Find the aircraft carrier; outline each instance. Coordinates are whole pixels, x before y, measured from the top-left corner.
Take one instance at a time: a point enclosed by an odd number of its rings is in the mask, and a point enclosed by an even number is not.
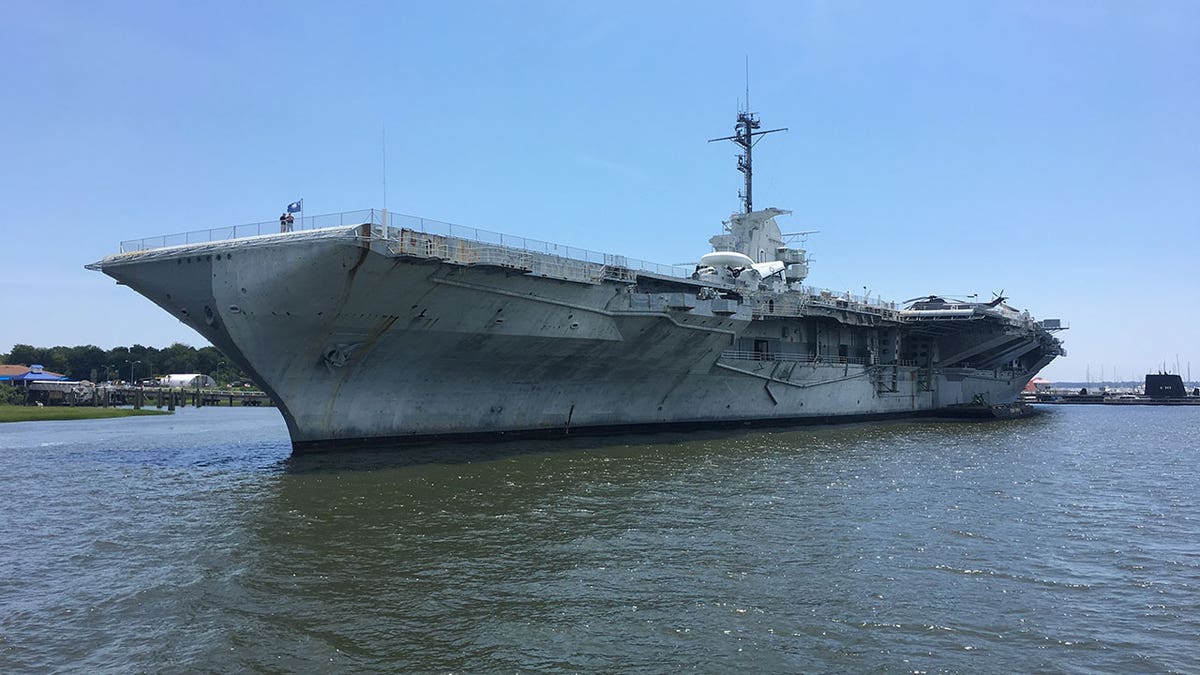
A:
[[[1013,402],[1030,378],[1065,350],[1054,334],[1062,325],[1056,320],[1039,321],[1006,305],[1003,296],[985,304],[932,296],[898,304],[808,287],[808,256],[775,222],[788,211],[753,208],[751,149],[763,132],[754,113],[741,112],[730,140],[742,148],[737,164],[745,177],[742,207],[710,241],[714,250],[689,267],[655,264],[376,210],[303,218],[297,231],[278,232],[260,224],[122,242],[121,251],[89,266],[130,287],[200,333],[259,382],[284,414],[295,452],[442,441],[821,422],[924,415],[964,405],[999,405]]]

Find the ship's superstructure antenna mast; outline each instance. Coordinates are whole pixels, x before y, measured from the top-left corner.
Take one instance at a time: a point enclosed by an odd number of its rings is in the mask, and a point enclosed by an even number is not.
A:
[[[746,110],[750,111],[750,98],[749,75],[748,53],[745,57],[745,81],[746,95],[745,102]]]
[[[382,160],[383,208],[386,212],[387,206],[387,175],[386,152],[386,123],[381,128],[381,146]]]
[[[758,143],[758,137],[771,133],[789,130],[785,127],[763,131],[756,131],[761,127],[756,113],[749,112],[748,60],[747,62],[746,110],[739,110],[735,127],[735,135],[716,139],[711,139],[707,142],[712,142],[728,140],[732,141],[743,149],[743,154],[738,155],[738,170],[744,174],[744,190],[738,195],[743,201],[744,212],[749,213],[753,211],[752,183],[752,147]]]

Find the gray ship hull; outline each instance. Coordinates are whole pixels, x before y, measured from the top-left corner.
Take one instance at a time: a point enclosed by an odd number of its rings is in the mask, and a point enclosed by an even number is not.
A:
[[[390,226],[386,222],[139,251],[111,256],[93,266],[142,294],[202,334],[261,383],[285,417],[295,451],[470,438],[494,438],[828,421],[924,415],[955,404],[1012,402],[1033,374],[1061,352],[1060,344],[1034,322],[979,309],[968,317],[904,316],[903,312],[819,295],[734,293],[704,280],[685,279]]]

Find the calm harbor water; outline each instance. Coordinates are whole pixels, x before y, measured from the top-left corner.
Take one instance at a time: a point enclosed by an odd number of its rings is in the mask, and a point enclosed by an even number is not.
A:
[[[908,422],[700,436],[675,435],[463,448],[441,460],[405,451],[291,459],[282,419],[274,409],[183,409],[170,417],[0,425],[0,672],[107,671],[677,672],[1198,672],[1200,656],[1200,408],[1060,406],[1034,419],[989,424]]]

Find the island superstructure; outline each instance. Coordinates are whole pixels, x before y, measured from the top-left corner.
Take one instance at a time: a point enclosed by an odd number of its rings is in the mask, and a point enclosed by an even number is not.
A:
[[[791,246],[775,221],[789,211],[752,208],[749,155],[758,118],[744,111],[731,138],[747,150],[738,160],[746,176],[743,206],[710,241],[714,250],[687,268],[654,264],[375,210],[303,219],[301,230],[281,233],[256,225],[124,242],[121,252],[89,265],[137,291],[203,335],[263,386],[285,418],[295,451],[440,441],[833,421],[919,415],[962,404],[1012,402],[1035,373],[1063,352],[1056,320],[1038,321],[998,300],[986,304],[930,296],[907,306],[810,288],[807,251]]]

